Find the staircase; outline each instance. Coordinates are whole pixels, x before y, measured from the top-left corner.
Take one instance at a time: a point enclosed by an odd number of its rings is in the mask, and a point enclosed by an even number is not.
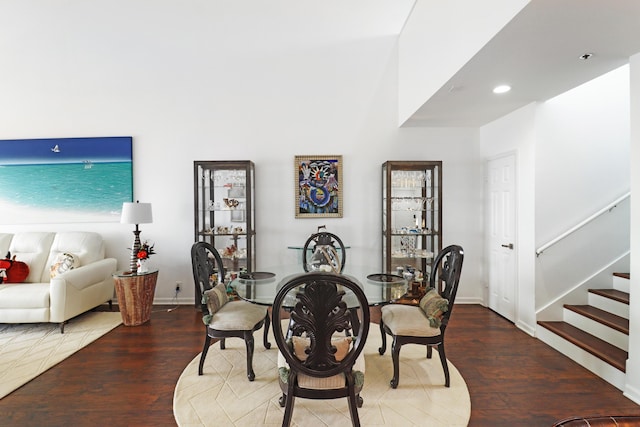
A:
[[[626,361],[628,356],[629,312],[629,289],[630,277],[628,273],[613,273],[613,287],[609,289],[589,289],[588,305],[563,305],[563,321],[539,321],[538,338],[604,379],[622,391],[625,384]]]

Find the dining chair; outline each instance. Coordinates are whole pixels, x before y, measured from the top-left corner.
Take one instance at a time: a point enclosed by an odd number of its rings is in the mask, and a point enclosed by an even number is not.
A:
[[[450,378],[445,351],[445,331],[451,315],[458,287],[464,255],[462,247],[455,245],[451,245],[442,250],[437,256],[432,267],[432,272],[429,278],[429,287],[417,306],[413,306],[401,304],[390,304],[382,307],[381,312],[380,330],[382,337],[382,345],[379,349],[380,356],[386,352],[386,334],[392,335],[393,339],[392,347],[393,377],[390,382],[393,389],[397,388],[399,381],[399,357],[402,344],[418,344],[427,346],[427,358],[432,358],[432,348],[437,347],[445,377],[445,386],[450,387]]]
[[[212,339],[220,339],[220,349],[225,349],[225,339],[235,337],[244,339],[246,345],[247,359],[247,376],[250,382],[256,379],[252,364],[254,349],[254,343],[253,332],[264,326],[263,344],[267,350],[272,346],[268,341],[268,332],[270,324],[270,319],[267,307],[258,305],[242,300],[231,301],[227,295],[223,262],[217,250],[207,242],[197,242],[192,245],[191,252],[192,265],[196,296],[200,300],[205,326],[205,340],[199,363],[198,375],[202,375],[204,362]]]
[[[338,236],[332,233],[319,230],[325,226],[319,226],[317,232],[311,235],[306,241],[303,248],[303,269],[307,272],[321,269],[321,266],[328,266],[332,272],[340,273],[344,270],[346,259],[346,252],[344,244]],[[311,254],[309,257],[309,250]]]
[[[364,382],[364,356],[362,352],[368,335],[370,318],[367,299],[359,284],[346,276],[323,272],[311,272],[290,278],[276,294],[272,311],[274,336],[279,350],[278,360],[279,382],[282,393],[279,403],[285,410],[282,426],[290,426],[295,398],[322,399],[347,398],[353,426],[360,426],[357,408],[362,406],[363,401],[360,395]],[[360,308],[356,312],[348,309],[343,299],[344,295],[356,296]],[[339,333],[349,329],[355,330],[353,336],[345,336]],[[286,311],[281,309],[286,305],[290,307],[288,320],[282,316]],[[360,316],[360,322],[356,330],[353,316]],[[325,410],[334,410],[328,404]]]

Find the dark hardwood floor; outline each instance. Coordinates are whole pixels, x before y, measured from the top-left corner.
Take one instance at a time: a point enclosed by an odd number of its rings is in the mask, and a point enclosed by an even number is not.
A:
[[[136,327],[119,327],[46,372],[0,401],[0,426],[175,426],[172,408],[174,386],[183,369],[201,350],[204,332],[200,313],[191,306],[181,306],[177,311],[167,312],[166,308],[155,307],[150,323]],[[470,391],[472,408],[470,426],[550,426],[555,420],[575,415],[608,414],[640,414],[640,407],[622,395],[620,391],[539,341],[518,330],[514,325],[486,308],[476,305],[456,305],[447,334],[447,357],[462,374]],[[379,320],[379,313],[374,308],[371,319]],[[265,351],[257,339],[256,351]],[[377,339],[377,329],[370,334],[370,339]]]

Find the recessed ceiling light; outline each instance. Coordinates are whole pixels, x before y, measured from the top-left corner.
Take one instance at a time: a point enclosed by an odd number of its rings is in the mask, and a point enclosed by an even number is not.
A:
[[[494,93],[499,94],[505,93],[511,90],[511,87],[508,85],[498,85],[500,86],[496,86],[493,90]]]

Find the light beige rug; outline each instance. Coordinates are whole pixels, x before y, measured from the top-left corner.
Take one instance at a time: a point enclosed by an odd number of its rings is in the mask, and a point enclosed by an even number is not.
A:
[[[262,344],[262,330],[254,333],[255,340],[254,367],[256,378],[254,382],[249,382],[246,376],[246,353],[244,341],[240,339],[227,339],[225,350],[220,350],[218,343],[212,345],[206,359],[203,376],[198,376],[197,371],[200,355],[196,356],[180,376],[174,394],[174,414],[179,427],[212,426],[281,426],[285,409],[279,406],[278,399],[281,394],[277,379],[277,346],[271,337],[272,348],[266,351]],[[358,411],[362,426],[466,426],[469,422],[471,406],[469,393],[465,383],[457,369],[450,362],[451,388],[444,387],[444,375],[436,350],[432,359],[427,359],[425,346],[405,345],[401,350],[400,383],[395,391],[389,384],[393,371],[390,349],[381,357],[377,351],[381,341],[378,325],[372,323],[365,349],[366,374],[365,385],[361,394],[365,404]],[[292,426],[351,426],[347,399],[312,400],[297,398],[294,405]]]
[[[89,312],[70,320],[65,326],[63,335],[58,324],[50,323],[22,324],[0,324],[0,398],[2,398],[105,334],[122,323],[121,313],[117,312]]]

